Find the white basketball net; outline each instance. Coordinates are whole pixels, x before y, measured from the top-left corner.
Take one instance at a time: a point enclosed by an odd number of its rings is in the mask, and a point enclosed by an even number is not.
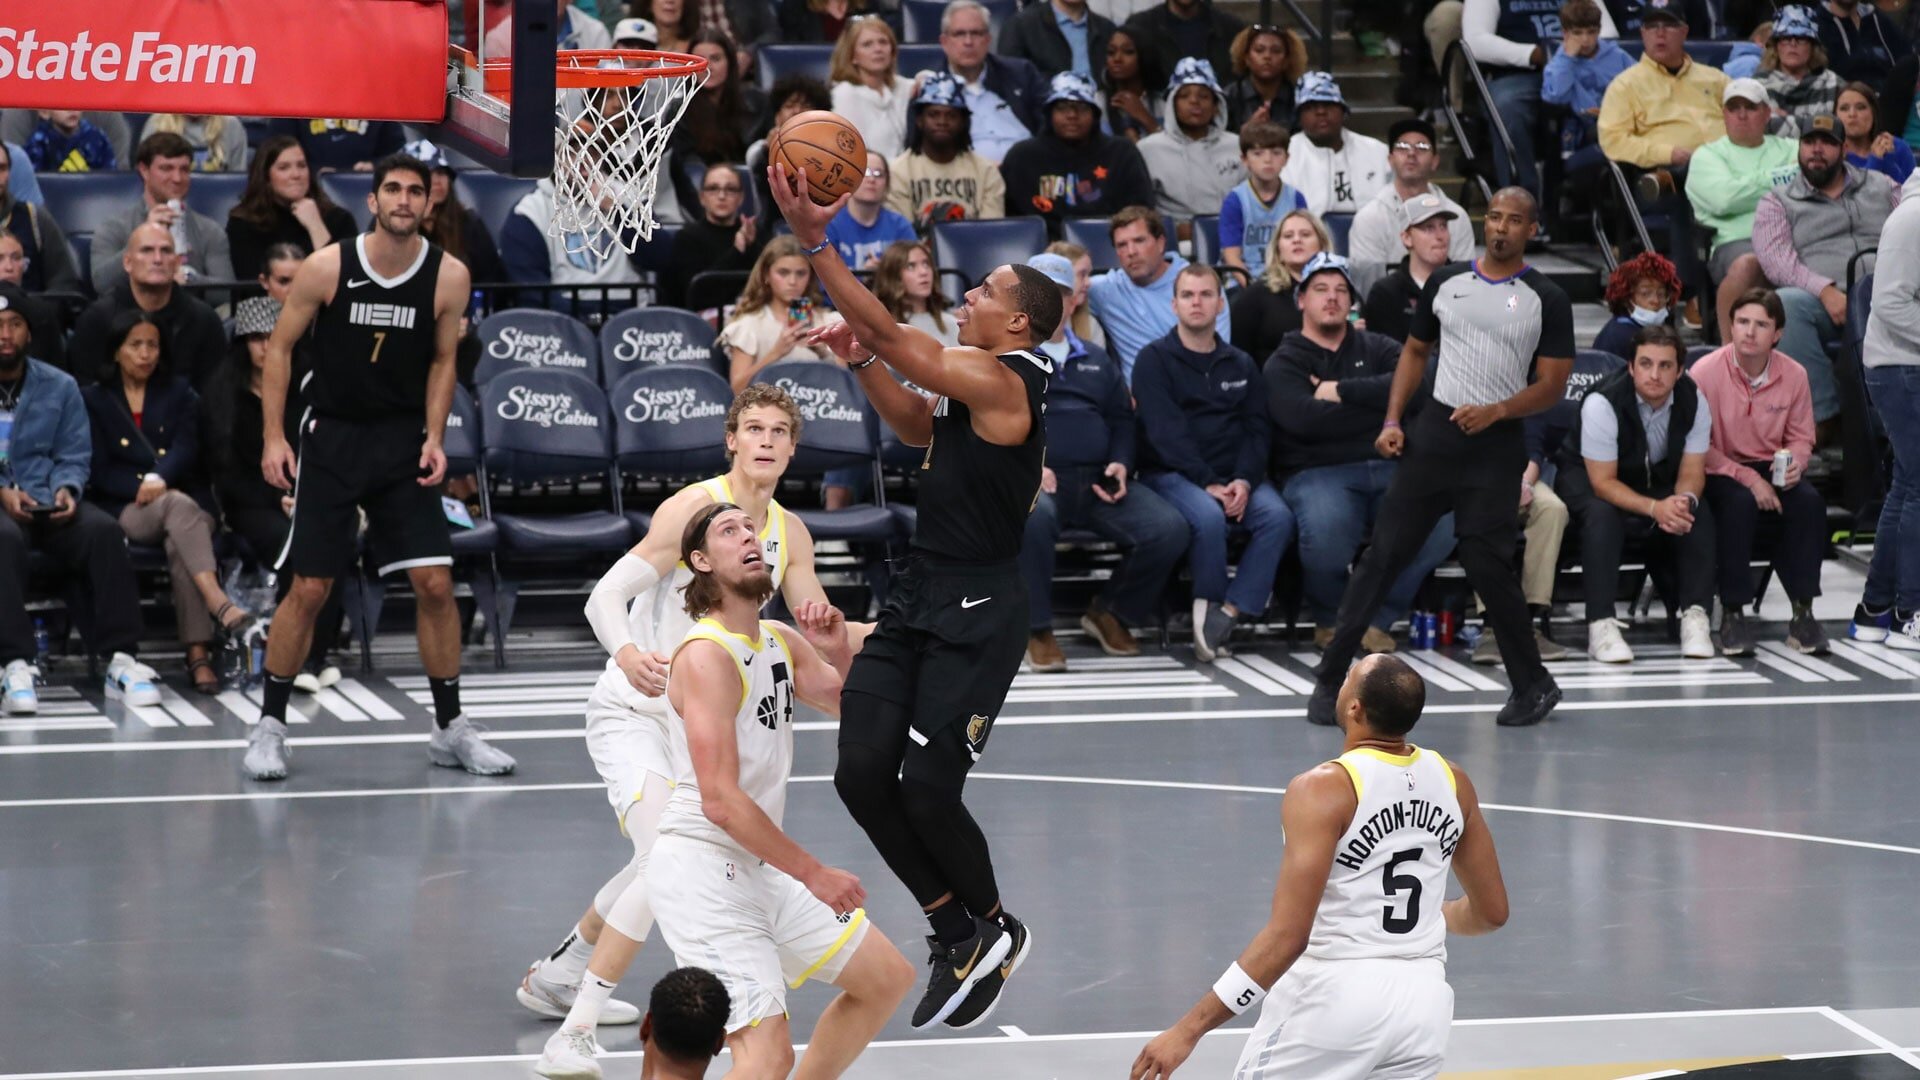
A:
[[[690,74],[648,78],[633,86],[566,89],[556,95],[556,123],[553,183],[556,207],[547,229],[552,236],[565,236],[569,251],[591,251],[598,259],[608,258],[616,247],[631,252],[639,242],[650,239],[655,225],[652,209],[669,138],[693,96],[707,81],[706,70]]]

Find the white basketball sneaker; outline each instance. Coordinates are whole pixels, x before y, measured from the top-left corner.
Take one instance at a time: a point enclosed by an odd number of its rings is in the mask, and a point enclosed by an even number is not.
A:
[[[37,668],[26,660],[15,660],[8,663],[0,680],[4,687],[5,709],[8,714],[37,714],[39,704],[36,690]]]
[[[580,1027],[564,1027],[549,1038],[534,1073],[550,1080],[603,1080],[603,1071],[595,1059],[598,1053],[602,1052],[590,1030]]]
[[[488,744],[481,736],[481,732],[463,713],[452,720],[446,728],[433,730],[428,743],[429,756],[434,765],[462,769],[474,775],[505,775],[513,772],[516,764],[512,757]]]
[[[1621,622],[1610,617],[1594,620],[1589,626],[1589,655],[1593,660],[1605,663],[1630,663],[1634,658],[1633,651],[1621,634]]]
[[[105,691],[110,698],[117,698],[132,706],[157,706],[160,702],[159,678],[153,668],[124,653],[113,653],[105,678]]]
[[[542,1016],[563,1020],[569,1015],[578,993],[578,984],[569,985],[548,979],[543,975],[544,961],[536,961],[529,969],[516,991],[517,1000],[525,1007]],[[603,1006],[598,1024],[608,1026],[634,1025],[640,1021],[640,1010],[634,1004],[616,999],[609,999]]]

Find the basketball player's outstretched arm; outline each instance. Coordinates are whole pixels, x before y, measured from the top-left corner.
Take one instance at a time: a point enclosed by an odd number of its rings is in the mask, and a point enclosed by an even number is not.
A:
[[[847,622],[842,611],[825,600],[805,602],[794,609],[795,622],[815,652],[844,678],[850,668],[853,656],[861,651],[875,624],[871,622]],[[837,691],[836,700],[832,713],[838,716]]]
[[[1285,847],[1269,919],[1222,979],[1242,984],[1233,1008],[1221,998],[1218,986],[1204,995],[1176,1025],[1155,1038],[1136,1058],[1129,1080],[1163,1080],[1188,1058],[1200,1038],[1248,1008],[1271,988],[1304,951],[1331,870],[1338,841],[1352,819],[1358,804],[1351,780],[1339,764],[1328,762],[1298,776],[1288,785],[1282,808]],[[1244,980],[1257,984],[1259,994],[1245,991]]]
[[[734,660],[715,642],[696,639],[686,644],[675,656],[675,675],[668,694],[685,727],[687,746],[706,817],[752,854],[804,884],[812,894],[839,914],[851,913],[864,902],[865,892],[855,875],[820,862],[781,830],[739,786],[739,759],[734,720],[740,704],[742,680]]]
[[[678,560],[682,535],[693,515],[713,501],[710,494],[698,486],[689,486],[671,496],[656,509],[645,536],[606,571],[593,588],[585,606],[586,617],[597,638],[637,692],[652,698],[666,691],[669,657],[658,652],[643,652],[632,640],[628,618],[628,603],[672,574]]]
[[[1452,869],[1466,895],[1443,902],[1442,912],[1449,932],[1463,937],[1490,933],[1504,925],[1508,917],[1508,900],[1493,839],[1481,812],[1475,789],[1466,774],[1448,763],[1456,778],[1456,795],[1465,821],[1462,838],[1452,857]]]
[[[329,301],[339,275],[339,246],[330,244],[304,260],[297,271],[289,295],[269,339],[262,378],[263,440],[262,472],[267,484],[286,491],[294,486],[295,455],[283,426],[285,404],[291,380],[292,353],[296,343],[306,334],[320,306]]]
[[[422,474],[418,481],[423,486],[437,486],[445,477],[444,435],[457,379],[457,360],[461,319],[471,295],[471,275],[464,263],[450,256],[443,256],[435,289],[435,357],[428,373],[425,416],[426,433],[419,464]]]

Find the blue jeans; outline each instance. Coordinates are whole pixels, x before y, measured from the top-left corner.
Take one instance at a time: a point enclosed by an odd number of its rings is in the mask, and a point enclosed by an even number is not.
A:
[[[1377,460],[1306,468],[1285,482],[1284,500],[1296,515],[1305,604],[1317,627],[1333,627],[1355,556],[1373,526],[1380,504],[1397,469],[1396,462]],[[1451,512],[1443,517],[1410,563],[1398,574],[1373,619],[1373,625],[1385,629],[1407,614],[1422,583],[1453,550],[1455,542]]]
[[[1220,503],[1204,489],[1176,473],[1150,473],[1143,480],[1185,519],[1193,534],[1189,557],[1195,599],[1230,604],[1245,616],[1256,616],[1266,610],[1280,561],[1292,540],[1295,526],[1293,514],[1277,490],[1265,481],[1253,489],[1241,521],[1229,522]],[[1251,534],[1229,587],[1227,545],[1231,530],[1242,530]]]
[[[1862,599],[1869,608],[1882,609],[1892,605],[1904,613],[1920,610],[1920,366],[1889,365],[1866,369],[1865,379],[1871,399],[1891,440],[1894,457],[1892,481],[1883,506]]]
[[[1101,594],[1101,606],[1132,627],[1157,622],[1160,597],[1190,540],[1186,520],[1152,490],[1134,480],[1129,483],[1126,496],[1115,503],[1102,502],[1091,490],[1102,469],[1070,466],[1056,469],[1057,488],[1055,494],[1041,494],[1027,520],[1020,562],[1028,588],[1032,630],[1048,629],[1052,622],[1051,591],[1056,560],[1055,546],[1064,528],[1086,528],[1128,550]]]
[[[1842,328],[1834,324],[1820,300],[1804,290],[1790,287],[1777,290],[1787,316],[1779,349],[1800,363],[1808,375],[1815,419],[1822,422],[1840,413],[1839,391],[1831,357],[1842,343]]]
[[[1488,79],[1488,89],[1496,109],[1511,139],[1517,160],[1518,175],[1516,180],[1502,148],[1496,147],[1493,156],[1499,187],[1516,184],[1539,196],[1540,186],[1534,142],[1540,106],[1541,76],[1538,72],[1496,68],[1505,72]]]

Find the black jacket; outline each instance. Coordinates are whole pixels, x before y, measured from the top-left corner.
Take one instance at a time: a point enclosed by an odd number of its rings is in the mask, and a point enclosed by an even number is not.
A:
[[[315,249],[307,228],[294,217],[290,209],[275,206],[273,226],[264,228],[242,219],[229,216],[226,228],[236,280],[252,282],[265,270],[267,251],[277,243],[288,242],[309,255]],[[344,208],[335,206],[323,213],[322,218],[331,242],[344,241],[357,235],[360,231],[353,215]]]
[[[1162,61],[1161,71],[1171,72],[1186,53],[1182,48],[1180,30],[1185,21],[1174,18],[1165,2],[1135,13],[1125,24],[1139,39],[1157,49]],[[1201,55],[1210,62],[1217,80],[1224,81],[1232,76],[1231,45],[1234,38],[1246,25],[1244,21],[1202,0],[1199,18],[1193,21],[1206,23],[1205,50]],[[1276,120],[1291,127],[1291,117]]]
[[[1095,131],[1080,144],[1068,144],[1054,135],[1049,127],[1045,132],[1012,145],[1000,167],[1006,187],[1005,204],[1007,216],[1030,215],[1046,217],[1051,232],[1058,236],[1061,220],[1067,217],[1106,217],[1132,205],[1154,206],[1154,182],[1137,147],[1129,140]]]
[[[30,340],[27,351],[29,356],[64,370],[68,368],[63,312],[51,302],[40,297],[28,295],[20,310],[28,325]]]
[[[1135,461],[1135,415],[1131,394],[1117,364],[1113,363],[1104,349],[1075,337],[1069,328],[1066,335],[1069,351],[1065,360],[1057,364],[1048,385],[1045,418],[1049,466],[1102,468],[1110,462],[1119,462],[1133,472]]]
[[[1216,338],[1214,350],[1204,355],[1190,351],[1180,341],[1177,328],[1141,349],[1135,361],[1132,385],[1140,422],[1139,454],[1141,471],[1174,472],[1199,486],[1243,480],[1256,487],[1265,477],[1271,435],[1265,390],[1259,368],[1245,352]]]
[[[228,341],[220,318],[209,305],[176,287],[167,305],[151,313],[165,337],[166,354],[171,373],[185,377],[197,389],[204,389],[224,362]],[[137,307],[129,284],[122,284],[87,307],[77,322],[68,349],[69,371],[83,387],[98,381],[111,358],[105,337],[116,314]]]
[[[999,38],[998,51],[1001,56],[1028,60],[1046,79],[1070,69],[1072,62],[1071,47],[1057,22],[1055,10],[1049,0],[1040,0],[1020,10],[1018,14],[1004,25]],[[1103,69],[1107,45],[1116,24],[1090,8],[1087,13],[1089,76],[1095,76]]]
[[[1680,378],[1675,386],[1665,455],[1657,461],[1650,458],[1648,440],[1637,407],[1638,396],[1630,371],[1623,370],[1595,387],[1590,393],[1600,395],[1610,403],[1618,421],[1617,478],[1633,491],[1656,498],[1665,498],[1675,491],[1686,440],[1701,404],[1696,385],[1688,378]],[[1561,447],[1561,472],[1576,470],[1584,476],[1585,465],[1580,450],[1582,418],[1577,417]]]
[[[65,233],[58,222],[44,208],[13,199],[0,185],[0,227],[20,240],[28,261],[21,285],[25,292],[81,293],[81,278]]]
[[[1268,106],[1268,119],[1291,130],[1293,126],[1294,102],[1293,84],[1283,79],[1280,88],[1271,99],[1263,98],[1255,88],[1250,77],[1243,77],[1226,86],[1225,90],[1228,112],[1228,129],[1236,132],[1264,105]],[[1225,78],[1226,73],[1216,71],[1217,77]]]
[[[1020,121],[1030,132],[1039,132],[1046,128],[1043,103],[1049,92],[1050,80],[1032,63],[1022,58],[1002,56],[990,53],[986,58],[982,78],[984,86],[1002,98]],[[932,70],[950,71],[944,55]],[[1104,64],[1103,53],[1098,63]]]
[[[206,504],[210,497],[200,470],[200,416],[198,395],[183,378],[162,375],[148,382],[140,423],[137,430],[120,381],[88,386],[81,392],[89,414],[93,450],[88,494],[90,499],[114,516],[135,499],[145,473],[158,472],[171,489],[183,491]]]
[[[749,271],[769,239],[769,230],[762,226],[744,253],[735,248],[733,241],[741,225],[719,226],[708,222],[703,215],[682,225],[674,241],[667,268],[660,274],[660,303],[667,306],[684,306],[687,286],[697,274],[708,271]]]
[[[1404,343],[1408,335],[1412,318],[1422,290],[1421,286],[1414,283],[1403,261],[1384,277],[1378,280],[1369,291],[1362,307],[1362,314],[1368,330]]]
[[[1376,333],[1349,330],[1337,352],[1325,349],[1300,332],[1289,333],[1263,368],[1269,407],[1274,426],[1272,472],[1276,478],[1306,468],[1376,460],[1374,441],[1382,428],[1401,345]],[[1314,380],[1338,382],[1339,403],[1316,400]]]
[[[1229,305],[1232,339],[1253,357],[1264,359],[1272,356],[1286,335],[1301,328],[1302,316],[1292,289],[1276,293],[1259,280],[1239,290]]]
[[[1821,43],[1828,55],[1830,65],[1844,80],[1864,82],[1871,86],[1884,89],[1891,71],[1910,51],[1907,42],[1892,19],[1881,15],[1872,4],[1863,4],[1858,8],[1862,20],[1858,27],[1833,15],[1824,5],[1815,5],[1815,16]],[[1898,128],[1904,128],[1905,115],[1882,111],[1880,115],[1889,119],[1899,116]],[[1897,125],[1883,121],[1891,129]]]

